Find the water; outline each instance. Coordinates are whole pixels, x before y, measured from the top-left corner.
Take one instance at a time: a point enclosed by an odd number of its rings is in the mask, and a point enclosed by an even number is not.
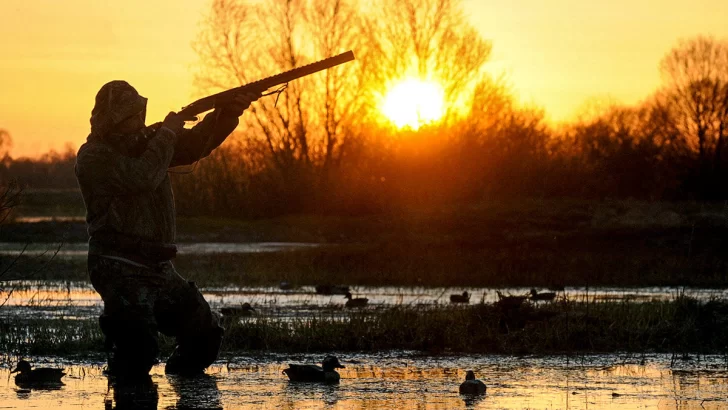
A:
[[[65,367],[68,373],[63,380],[65,385],[57,390],[22,390],[14,384],[7,367],[0,369],[0,408],[101,409],[107,404],[113,408],[122,408],[125,400],[134,400],[138,409],[143,402],[150,408],[167,409],[198,408],[250,409],[259,408],[312,409],[323,408],[346,409],[456,409],[460,408],[547,409],[728,409],[728,368],[724,357],[708,356],[677,362],[672,368],[669,354],[640,357],[613,355],[524,357],[502,356],[422,356],[405,352],[390,352],[377,354],[338,355],[346,368],[340,370],[341,384],[334,386],[290,383],[281,372],[288,362],[312,362],[321,360],[321,355],[268,355],[257,357],[233,357],[215,364],[208,369],[206,376],[190,379],[164,375],[162,364],[152,370],[151,385],[128,388],[110,386],[98,362],[81,363],[47,358],[35,358],[38,363],[46,362],[45,367]],[[489,386],[485,397],[475,398],[458,395],[458,387],[469,368]]]
[[[181,243],[177,245],[179,254],[192,254],[196,255],[222,253],[251,253],[274,252],[297,250],[321,246],[320,244],[314,243],[282,242],[231,243],[204,242],[196,243]],[[28,244],[16,242],[0,242],[0,256],[16,256],[20,254],[27,256],[35,256],[57,254],[58,257],[81,257],[85,258],[88,254],[88,243],[84,242],[58,243],[32,243]]]
[[[14,281],[15,288],[0,311],[0,317],[20,317],[82,319],[98,317],[104,303],[88,282],[74,281]],[[314,287],[307,286],[285,292],[275,287],[214,287],[201,289],[213,309],[229,306],[239,306],[247,301],[256,309],[254,317],[268,317],[285,318],[310,316],[325,311],[329,313],[343,312],[343,307],[346,300],[342,295],[316,295]],[[355,297],[367,297],[370,303],[365,309],[372,310],[405,305],[435,306],[449,304],[449,296],[467,290],[471,295],[471,303],[491,303],[498,300],[495,288],[436,288],[414,287],[374,287],[358,286],[351,289]],[[568,287],[558,296],[576,300],[602,301],[607,300],[628,300],[634,302],[657,300],[671,300],[680,295],[687,295],[703,301],[728,299],[728,289],[649,287],[639,288],[613,288],[609,287],[593,288]],[[528,293],[529,288],[506,288],[499,290],[506,294],[523,295]],[[0,290],[0,303],[6,300],[9,289],[7,283],[5,291]]]

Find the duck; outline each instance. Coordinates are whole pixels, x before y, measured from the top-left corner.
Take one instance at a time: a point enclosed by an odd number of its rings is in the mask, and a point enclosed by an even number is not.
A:
[[[290,381],[295,382],[313,382],[339,384],[340,376],[335,369],[346,368],[339,361],[336,356],[328,355],[322,360],[322,366],[307,364],[289,364],[289,368],[283,370],[283,373],[287,375]]]
[[[350,291],[349,286],[339,285],[318,285],[314,287],[317,294],[330,295],[339,294],[344,295]]]
[[[345,296],[345,298],[349,300],[345,303],[345,307],[350,308],[363,307],[367,305],[368,303],[368,298],[352,298],[352,294],[348,291]]]
[[[537,290],[532,288],[530,291],[531,294],[530,299],[534,301],[552,301],[556,297],[556,293],[554,292],[548,292],[538,293]]]
[[[255,310],[247,301],[238,307],[224,307],[220,309],[220,312],[223,316],[228,317],[251,316]]]
[[[470,295],[467,291],[463,291],[463,293],[459,295],[458,294],[454,294],[450,295],[450,302],[453,303],[463,303],[468,304],[470,299]]]
[[[525,300],[527,300],[530,296],[523,296],[503,295],[500,291],[496,291],[499,299],[496,304],[504,308],[517,308],[521,306]]]
[[[486,393],[486,385],[481,381],[476,379],[475,376],[474,371],[468,370],[466,373],[466,377],[464,382],[460,385],[459,390],[459,394],[474,395],[482,395]]]
[[[41,368],[32,369],[31,364],[25,360],[19,360],[17,367],[10,372],[12,373],[18,373],[15,377],[15,382],[18,386],[47,385],[58,385],[62,384],[61,379],[66,373],[63,369]]]

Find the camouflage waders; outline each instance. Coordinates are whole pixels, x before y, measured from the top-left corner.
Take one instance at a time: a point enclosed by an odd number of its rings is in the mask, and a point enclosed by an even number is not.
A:
[[[191,374],[200,373],[215,360],[218,354],[224,330],[219,324],[219,316],[213,312],[193,282],[189,282],[180,276],[169,261],[150,267],[102,256],[90,255],[88,261],[91,282],[104,301],[104,311],[99,321],[110,347],[113,342],[113,356],[110,360],[109,369],[113,374],[130,375],[146,375],[157,361],[158,349],[158,332],[177,338],[178,346],[167,362],[166,371],[172,373]]]

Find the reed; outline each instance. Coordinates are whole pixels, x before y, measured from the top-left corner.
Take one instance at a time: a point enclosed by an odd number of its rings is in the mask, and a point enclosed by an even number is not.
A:
[[[222,351],[233,354],[255,351],[299,352],[413,350],[429,353],[548,354],[632,352],[700,353],[728,354],[728,303],[717,301],[702,303],[688,297],[678,297],[671,301],[633,302],[605,301],[601,302],[563,301],[541,305],[526,304],[516,309],[506,309],[496,304],[481,304],[466,306],[400,306],[349,311],[326,309],[312,316],[288,318],[248,317],[228,324]],[[0,321],[0,352],[24,355],[102,355],[103,338],[95,319],[45,319],[7,318]],[[161,337],[162,354],[170,354],[174,342],[171,338]]]

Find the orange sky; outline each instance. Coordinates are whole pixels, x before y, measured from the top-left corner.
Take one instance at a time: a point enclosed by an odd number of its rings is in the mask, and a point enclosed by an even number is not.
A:
[[[14,141],[12,156],[36,155],[52,149],[61,150],[68,142],[75,148],[85,140],[94,96],[102,84],[113,79],[126,79],[149,99],[148,121],[152,122],[191,101],[193,93],[191,68],[196,59],[190,45],[197,33],[200,16],[208,8],[209,0],[127,0],[116,2],[92,0],[0,0],[0,39],[0,57],[0,127],[9,131]],[[599,1],[567,0],[463,0],[472,22],[495,45],[491,66],[494,71],[506,71],[512,84],[522,100],[543,106],[552,120],[569,119],[589,98],[610,98],[623,103],[633,103],[648,95],[659,83],[658,62],[678,39],[700,34],[728,37],[728,0],[621,0]]]

